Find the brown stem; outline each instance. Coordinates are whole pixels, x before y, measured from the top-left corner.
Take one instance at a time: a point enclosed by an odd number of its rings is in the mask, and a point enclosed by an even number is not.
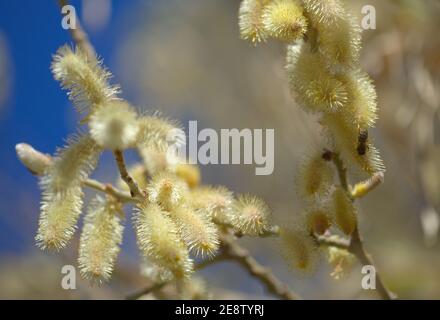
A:
[[[284,283],[277,279],[270,269],[259,264],[249,253],[246,249],[242,247],[229,235],[224,235],[222,238],[222,244],[224,248],[224,253],[228,258],[233,260],[240,264],[248,273],[256,278],[264,284],[269,292],[283,299],[292,300],[296,300],[301,299],[299,295],[290,290]]]
[[[118,150],[114,150],[113,152],[120,174],[121,178],[128,186],[130,190],[130,193],[133,198],[139,197],[143,197],[143,194],[135,180],[131,177],[127,170],[125,163],[124,157],[122,151]]]

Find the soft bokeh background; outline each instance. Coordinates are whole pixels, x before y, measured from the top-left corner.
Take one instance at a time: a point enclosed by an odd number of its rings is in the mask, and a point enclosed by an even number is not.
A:
[[[295,193],[294,178],[296,167],[303,154],[320,141],[315,119],[301,112],[290,96],[283,67],[285,51],[284,45],[271,41],[256,48],[239,39],[237,22],[238,0],[185,0],[147,1],[86,0],[72,2],[97,51],[114,74],[114,82],[122,84],[123,96],[141,108],[157,110],[187,125],[189,120],[197,120],[200,128],[275,128],[275,170],[271,176],[254,176],[254,166],[214,165],[201,167],[205,183],[222,184],[237,192],[250,192],[264,197],[273,208],[276,221],[284,221],[300,212],[302,205]],[[438,1],[390,0],[348,1],[354,13],[360,18],[362,4],[374,5],[377,10],[377,29],[365,31],[363,37],[362,64],[376,82],[380,108],[378,126],[372,133],[387,166],[385,184],[361,201],[361,228],[368,250],[372,253],[386,283],[403,299],[440,298],[440,246],[437,240],[440,205],[440,39],[437,35],[440,25],[440,6]],[[60,256],[42,252],[33,245],[39,211],[38,181],[17,162],[14,149],[16,142],[27,142],[45,152],[52,153],[68,134],[76,130],[78,118],[64,93],[53,79],[49,69],[51,56],[60,45],[71,42],[68,32],[62,29],[60,11],[55,1],[27,1],[0,1],[0,298],[122,298],[149,282],[138,273],[138,255],[131,226],[127,223],[123,249],[112,281],[100,287],[90,287],[87,282],[79,281],[78,290],[65,292],[60,285],[62,264],[76,264],[76,241]],[[337,281],[328,276],[331,271],[324,260],[313,275],[302,275],[288,270],[273,239],[242,239],[242,243],[249,248],[260,262],[271,267],[279,277],[306,298],[372,298],[373,294],[360,290],[361,271],[357,265],[346,278]],[[245,298],[271,298],[260,285],[233,263],[221,263],[200,272],[216,297]],[[111,182],[116,178],[115,165],[106,153],[94,177]]]

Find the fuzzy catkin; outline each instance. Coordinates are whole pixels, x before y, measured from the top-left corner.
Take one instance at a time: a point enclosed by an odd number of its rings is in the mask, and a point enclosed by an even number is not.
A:
[[[170,212],[170,216],[178,227],[181,238],[185,242],[189,249],[197,255],[203,257],[207,256],[212,257],[218,249],[220,242],[219,243],[218,229],[205,213],[202,210],[196,211],[187,206],[182,205],[174,209]]]
[[[233,193],[226,188],[221,186],[221,187],[202,186],[192,190],[190,194],[189,201],[192,207],[197,210],[202,210],[210,216],[213,221],[220,223],[231,224],[233,221],[234,214],[233,213]]]
[[[112,150],[123,150],[133,146],[137,139],[139,128],[136,112],[133,109],[127,102],[115,100],[96,107],[97,110],[91,115],[89,123],[90,133],[92,137],[102,148]]]
[[[335,223],[341,231],[347,235],[351,235],[357,226],[357,216],[356,207],[348,196],[346,191],[339,187],[334,190],[332,195],[333,215],[334,215]]]
[[[240,5],[239,12],[239,22],[240,34],[241,38],[247,40],[251,41],[254,45],[262,41],[265,41],[267,37],[267,33],[263,23],[262,14],[263,16],[263,11],[266,5],[272,1],[268,0],[243,0]]]
[[[180,238],[177,226],[159,206],[155,204],[140,204],[135,215],[134,220],[136,231],[138,244],[143,256],[169,271],[177,278],[184,278],[189,276],[193,271],[193,262],[189,256],[188,249]]]
[[[170,210],[181,204],[184,199],[188,193],[188,188],[185,182],[180,179],[175,175],[171,173],[167,172],[160,172],[153,176],[147,188],[148,197],[151,202],[159,205],[165,210]]]
[[[109,80],[112,74],[106,70],[98,59],[93,57],[88,57],[79,47],[74,50],[67,45],[60,48],[54,56],[51,69],[55,79],[61,83],[63,89],[67,90],[69,98],[73,103],[79,112],[84,113],[89,113],[93,111],[94,106],[105,103],[115,98],[119,92],[119,87],[110,85]]]
[[[103,280],[108,280],[111,276],[117,256],[119,252],[124,228],[114,204],[108,202],[97,196],[90,204],[87,215],[85,217],[84,224],[80,240],[79,253],[78,261],[81,274],[84,278],[94,280],[99,282]]]
[[[269,222],[271,214],[270,210],[266,203],[261,199],[257,197],[249,195],[241,195],[235,202],[233,208],[233,224],[235,228],[244,234],[251,236],[257,236],[263,234],[270,226]]]

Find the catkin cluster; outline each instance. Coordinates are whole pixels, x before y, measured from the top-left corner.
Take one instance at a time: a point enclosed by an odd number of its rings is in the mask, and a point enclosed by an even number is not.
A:
[[[134,204],[133,222],[139,248],[143,257],[155,270],[160,279],[185,279],[194,271],[194,257],[213,258],[220,246],[220,233],[229,228],[241,233],[253,236],[261,235],[270,228],[270,211],[267,205],[257,197],[246,195],[235,197],[226,187],[200,186],[200,172],[196,166],[186,163],[184,159],[174,159],[168,152],[171,145],[175,147],[185,142],[185,135],[178,123],[161,117],[157,113],[141,114],[132,106],[118,96],[119,88],[108,83],[111,75],[97,58],[87,56],[81,49],[64,46],[54,56],[51,68],[55,79],[59,81],[77,110],[85,116],[81,122],[88,129],[69,138],[66,146],[56,152],[54,157],[41,154],[28,145],[20,144],[16,147],[19,158],[34,174],[41,175],[42,200],[39,226],[36,238],[37,245],[43,249],[59,250],[65,247],[74,235],[83,206],[83,187],[96,167],[101,153],[105,150],[113,151],[117,161],[123,161],[120,155],[123,150],[133,148],[137,150],[141,161],[125,170],[129,178],[122,180],[123,172],[120,167],[121,177],[115,184],[123,191],[132,191],[129,180],[141,191],[130,195]],[[100,282],[110,278],[122,243],[125,217],[122,200],[110,192],[105,197],[95,196],[88,207],[80,237],[78,262],[81,274],[85,278]]]
[[[359,60],[361,45],[361,29],[355,17],[348,12],[340,0],[242,0],[239,12],[239,25],[242,38],[249,40],[254,44],[272,38],[283,41],[287,44],[287,63],[286,67],[291,91],[297,103],[306,111],[316,115],[322,127],[322,134],[325,145],[304,158],[298,173],[297,182],[298,193],[306,204],[305,212],[294,228],[281,230],[281,237],[286,244],[288,257],[298,269],[307,270],[312,267],[317,244],[312,240],[324,234],[334,225],[345,235],[351,235],[357,226],[357,212],[349,193],[335,182],[335,163],[339,164],[342,170],[353,167],[369,176],[385,171],[384,166],[378,152],[369,136],[369,129],[373,127],[377,118],[377,106],[375,89],[371,79],[361,68]]]

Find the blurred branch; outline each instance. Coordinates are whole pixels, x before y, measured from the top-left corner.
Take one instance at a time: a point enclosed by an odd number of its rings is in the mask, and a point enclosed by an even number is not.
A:
[[[143,194],[135,180],[131,177],[127,170],[123,154],[123,152],[119,150],[115,150],[113,153],[120,173],[121,178],[128,186],[130,190],[130,193],[133,198],[139,197],[143,198]]]

